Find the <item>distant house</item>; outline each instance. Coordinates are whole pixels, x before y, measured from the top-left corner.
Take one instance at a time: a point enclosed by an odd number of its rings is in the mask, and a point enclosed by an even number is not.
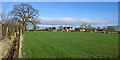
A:
[[[98,32],[98,30],[96,29],[94,29],[93,32]]]
[[[85,32],[85,28],[80,28],[80,32]]]
[[[66,32],[65,29],[62,29],[61,32]]]
[[[53,32],[57,32],[57,29],[54,29]]]
[[[88,29],[82,28],[75,28],[75,31],[82,32],[88,32]]]
[[[79,28],[75,28],[75,31],[80,32],[80,29]]]
[[[97,32],[99,31],[95,28],[93,28],[92,32]]]
[[[106,33],[106,31],[102,29],[97,29],[97,32],[100,33]]]
[[[88,32],[88,29],[82,28],[80,28],[80,32]]]
[[[65,27],[60,31],[63,32],[69,32],[73,31],[73,27]]]
[[[88,31],[86,32],[95,32],[99,31],[95,28],[91,28],[86,30]]]

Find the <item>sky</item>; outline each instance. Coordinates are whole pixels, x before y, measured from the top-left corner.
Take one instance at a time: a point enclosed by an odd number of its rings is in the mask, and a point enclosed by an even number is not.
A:
[[[3,2],[118,2],[120,0],[0,0]]]
[[[43,27],[64,25],[65,26],[72,26],[77,27],[84,23],[90,24],[94,26],[101,26],[116,25],[118,24],[118,2],[2,2],[2,6],[3,10],[10,11],[13,9],[13,6],[18,4],[25,3],[32,5],[33,7],[39,10],[39,18],[41,22],[41,24],[39,26]]]

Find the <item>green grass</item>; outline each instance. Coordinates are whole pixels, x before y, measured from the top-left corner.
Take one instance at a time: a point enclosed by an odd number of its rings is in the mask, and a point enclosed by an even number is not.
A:
[[[24,37],[23,48],[23,56],[27,58],[117,58],[118,56],[118,35],[116,34],[110,34],[94,33],[77,32],[26,32]]]

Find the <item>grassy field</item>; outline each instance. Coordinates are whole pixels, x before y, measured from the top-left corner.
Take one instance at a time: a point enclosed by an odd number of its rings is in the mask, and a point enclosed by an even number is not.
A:
[[[94,33],[77,32],[26,32],[24,37],[23,48],[23,56],[27,58],[115,58],[119,56],[117,56],[118,50],[118,35],[116,34],[110,34]]]

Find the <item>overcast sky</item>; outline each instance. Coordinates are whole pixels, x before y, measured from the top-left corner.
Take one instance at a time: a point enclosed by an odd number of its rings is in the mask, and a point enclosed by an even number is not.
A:
[[[39,18],[43,26],[44,25],[79,25],[85,23],[95,25],[116,25],[118,22],[118,2],[2,2],[2,8],[4,8],[8,11],[11,11],[14,5],[18,4],[25,3],[32,5],[34,8],[38,9],[40,14]]]

